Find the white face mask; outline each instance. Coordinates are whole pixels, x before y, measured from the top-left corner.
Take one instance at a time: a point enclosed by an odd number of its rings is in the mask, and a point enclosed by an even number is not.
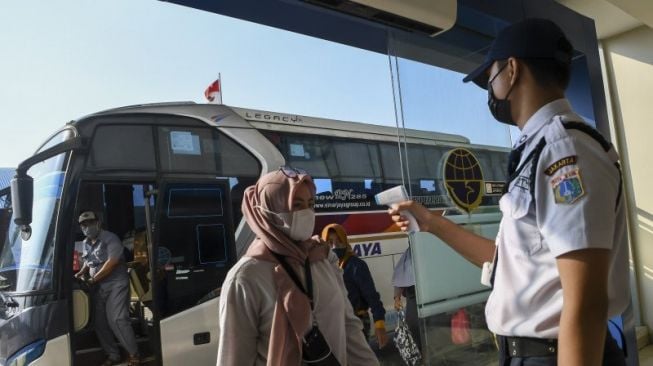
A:
[[[256,206],[266,212],[275,215],[283,222],[283,226],[279,225],[276,225],[278,228],[292,239],[296,241],[304,241],[310,238],[313,233],[315,222],[315,214],[314,210],[310,208],[286,213],[277,213],[267,210],[260,206]]]

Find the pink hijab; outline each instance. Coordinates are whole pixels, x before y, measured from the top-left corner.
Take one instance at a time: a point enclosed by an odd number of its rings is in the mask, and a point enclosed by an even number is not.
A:
[[[262,176],[255,185],[249,187],[245,190],[242,209],[246,221],[257,237],[250,246],[245,256],[271,262],[278,263],[271,250],[286,257],[288,263],[303,265],[307,257],[311,263],[325,259],[328,254],[328,246],[311,239],[298,244],[281,231],[274,223],[281,224],[280,219],[265,210],[280,213],[291,211],[293,199],[297,189],[302,184],[307,184],[313,195],[315,194],[315,186],[311,177],[303,173],[291,178],[279,170]],[[267,366],[296,365],[301,364],[301,341],[310,324],[310,304],[308,298],[293,282],[281,265],[277,264],[274,268],[274,278],[277,288],[277,296],[267,357]]]

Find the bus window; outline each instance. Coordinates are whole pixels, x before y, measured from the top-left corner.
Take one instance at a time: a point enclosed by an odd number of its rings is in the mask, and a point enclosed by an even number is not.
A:
[[[337,172],[335,176],[341,179],[348,180],[352,178],[359,182],[363,191],[364,189],[365,179],[360,177],[373,177],[380,176],[380,167],[377,148],[375,144],[366,143],[354,141],[347,141],[335,140],[332,144],[333,148],[329,150],[335,155]]]
[[[87,165],[91,170],[111,169],[152,171],[156,169],[155,156],[152,130],[150,126],[139,125],[135,126],[125,125],[104,125],[97,128],[95,132]]]
[[[209,173],[216,172],[219,168],[216,153],[219,148],[219,144],[218,139],[213,136],[214,130],[207,128],[173,127],[158,127],[158,144],[160,153],[161,169],[164,171],[173,171],[204,172]]]
[[[384,182],[389,184],[389,188],[393,185],[402,184],[402,179],[401,164],[399,156],[399,149],[397,144],[389,143],[383,143],[379,145],[381,156],[381,164],[383,171],[383,176]]]
[[[280,143],[280,150],[286,160],[287,165],[304,169],[314,177],[330,177],[332,171],[337,165],[331,152],[332,148],[326,138],[314,136],[296,135],[282,135]]]

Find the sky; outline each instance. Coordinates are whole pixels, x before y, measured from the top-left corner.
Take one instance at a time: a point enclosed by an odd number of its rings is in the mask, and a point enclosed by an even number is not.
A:
[[[0,122],[0,167],[13,167],[33,153],[45,139],[69,121],[100,110],[134,104],[177,101],[204,103],[203,91],[220,73],[222,77],[223,102],[228,105],[287,113],[396,126],[394,101],[388,56],[164,2],[152,0],[69,0],[47,1],[24,0],[0,3],[0,108],[2,115]],[[507,129],[494,122],[486,108],[487,92],[472,85],[463,84],[461,74],[406,60],[399,61],[405,127],[462,134],[476,143],[509,146],[510,140]]]

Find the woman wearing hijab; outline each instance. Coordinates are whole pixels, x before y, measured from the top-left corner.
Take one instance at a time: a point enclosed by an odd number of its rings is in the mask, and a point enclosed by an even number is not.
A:
[[[379,347],[382,348],[387,344],[388,340],[385,328],[385,309],[376,288],[368,266],[364,261],[356,256],[348,240],[346,231],[340,224],[329,224],[322,229],[321,238],[331,245],[333,251],[339,258],[338,265],[343,271],[343,278],[347,291],[349,300],[354,310],[356,316],[360,318],[364,326],[363,332],[365,336],[369,335],[370,328],[369,311],[371,310],[374,321],[374,327]]]
[[[220,301],[220,333],[217,365],[234,366],[265,365],[271,366],[302,365],[302,341],[316,324],[337,361],[341,366],[378,365],[378,361],[362,336],[362,324],[354,314],[347,300],[343,280],[334,255],[329,256],[329,247],[311,238],[314,226],[314,207],[315,186],[310,176],[301,171],[288,167],[265,175],[253,186],[246,188],[241,209],[249,226],[257,236],[246,253],[229,272],[223,285]],[[288,272],[284,267],[282,261],[288,263]]]

